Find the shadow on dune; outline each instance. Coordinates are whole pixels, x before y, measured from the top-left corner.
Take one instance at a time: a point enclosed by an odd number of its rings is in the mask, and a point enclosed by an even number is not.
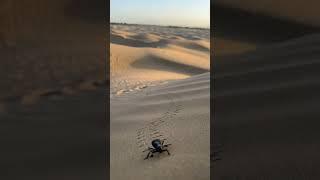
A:
[[[210,72],[208,70],[197,67],[190,65],[180,63],[171,61],[167,59],[152,55],[149,55],[136,61],[132,64],[132,67],[138,68],[149,69],[159,70],[163,71],[167,71],[171,72],[184,74],[189,75],[194,75],[201,74],[206,72]]]
[[[209,53],[210,52],[210,48],[208,48],[200,44],[199,44],[192,42],[180,42],[182,43],[177,43],[179,46],[189,49],[198,51],[205,52]]]
[[[120,45],[135,47],[149,47],[153,48],[162,47],[166,45],[167,45],[168,42],[165,40],[160,40],[156,42],[147,42],[131,39],[124,38],[120,36],[112,34],[110,34],[110,43],[112,43]]]

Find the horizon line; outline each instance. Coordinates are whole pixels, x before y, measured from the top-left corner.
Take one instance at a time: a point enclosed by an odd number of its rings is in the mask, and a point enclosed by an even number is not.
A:
[[[154,26],[168,27],[177,28],[183,28],[198,29],[210,29],[210,25],[209,27],[197,26],[187,26],[171,25],[167,25],[155,24],[151,24],[135,23],[119,22],[110,22],[110,24],[115,24],[130,25],[139,25]]]

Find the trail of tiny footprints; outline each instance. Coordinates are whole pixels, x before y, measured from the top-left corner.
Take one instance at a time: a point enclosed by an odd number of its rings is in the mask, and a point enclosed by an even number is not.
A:
[[[154,139],[158,138],[162,139],[166,139],[169,138],[164,136],[164,133],[160,132],[161,127],[165,126],[169,126],[167,122],[171,122],[172,118],[178,114],[182,109],[182,105],[176,103],[176,102],[172,96],[168,95],[166,97],[169,101],[168,109],[158,118],[152,120],[148,122],[141,128],[137,130],[137,144],[141,151],[142,151],[146,149],[150,146],[150,142]]]

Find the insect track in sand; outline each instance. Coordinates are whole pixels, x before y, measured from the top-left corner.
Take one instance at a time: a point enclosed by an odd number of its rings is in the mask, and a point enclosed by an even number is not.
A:
[[[165,128],[164,126],[169,126],[169,123],[172,123],[172,119],[183,109],[181,104],[178,104],[172,96],[168,95],[164,96],[169,100],[169,103],[168,108],[161,116],[146,123],[142,128],[138,129],[137,130],[137,144],[140,150],[142,151],[148,148],[150,144],[151,141],[156,138],[167,139],[169,137],[165,137],[163,132]],[[166,127],[166,129],[171,129],[167,127]]]

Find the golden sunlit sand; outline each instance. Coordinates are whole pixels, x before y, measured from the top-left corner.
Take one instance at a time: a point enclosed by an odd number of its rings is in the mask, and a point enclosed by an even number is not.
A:
[[[110,148],[111,179],[182,179],[186,180],[203,179],[207,180],[210,176],[210,146],[209,142],[210,128],[210,105],[209,101],[210,91],[210,52],[209,29],[201,29],[173,28],[154,26],[128,25],[112,25],[110,38],[111,44],[111,97]],[[155,138],[165,139],[172,144],[169,148],[171,155],[164,153],[145,160],[147,152],[143,152]]]

